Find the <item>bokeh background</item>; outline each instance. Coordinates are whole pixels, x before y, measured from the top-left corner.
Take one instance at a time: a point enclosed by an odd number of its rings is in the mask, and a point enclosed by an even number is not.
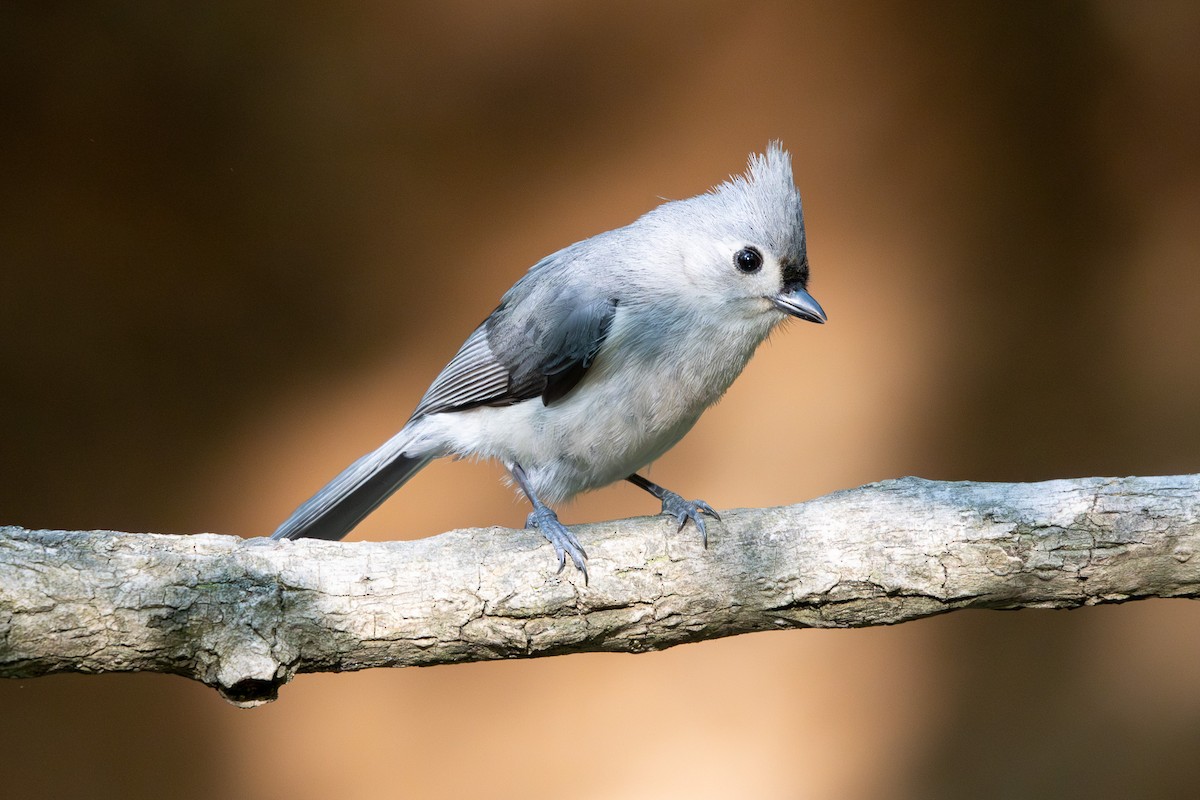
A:
[[[808,218],[814,294],[831,314],[826,327],[794,325],[766,345],[725,399],[653,470],[654,479],[723,507],[786,504],[888,476],[991,480],[1195,472],[1200,462],[1200,4],[1073,2],[213,4],[0,2],[0,523],[39,527],[264,535],[336,471],[395,432],[441,365],[511,283],[542,255],[740,172],[748,153],[779,137],[792,151]],[[962,613],[885,630],[772,632],[637,656],[603,655],[297,678],[266,708],[239,711],[186,679],[156,675],[66,676],[0,683],[0,779],[5,797],[1037,798],[1193,797],[1200,771],[1200,606],[1186,601],[1152,601],[1072,612]],[[525,512],[488,464],[434,464],[360,527],[356,538],[422,537],[459,526],[522,523]],[[562,510],[567,522],[654,513],[655,503],[632,487],[609,487]]]

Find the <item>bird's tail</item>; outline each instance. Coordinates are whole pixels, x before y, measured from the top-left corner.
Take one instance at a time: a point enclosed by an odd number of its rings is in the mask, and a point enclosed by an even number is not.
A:
[[[340,540],[372,511],[432,460],[433,456],[427,454],[411,455],[404,450],[412,441],[407,430],[403,430],[384,445],[354,462],[293,512],[272,535],[271,539],[317,538],[331,540]]]

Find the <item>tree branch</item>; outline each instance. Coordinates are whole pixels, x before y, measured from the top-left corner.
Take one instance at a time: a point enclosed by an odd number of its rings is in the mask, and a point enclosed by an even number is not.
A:
[[[0,528],[0,677],[26,678],[57,672],[155,671],[185,675],[214,687],[233,703],[249,706],[269,701],[297,673],[446,663],[594,651],[639,652],[754,631],[803,627],[855,627],[896,623],[962,608],[1066,608],[1147,597],[1200,597],[1200,475],[1173,477],[1062,480],[1033,484],[944,483],[908,478],[869,485],[789,507],[729,511],[711,524],[708,551],[690,528],[679,533],[665,516],[579,526],[575,532],[590,554],[591,585],[570,569],[556,576],[551,551],[536,533],[495,528],[454,531],[418,541],[332,543],[314,540],[276,542],[206,534],[186,536]]]

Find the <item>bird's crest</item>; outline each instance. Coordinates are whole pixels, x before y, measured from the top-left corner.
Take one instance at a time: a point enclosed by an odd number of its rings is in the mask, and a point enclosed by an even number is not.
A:
[[[804,234],[801,199],[793,179],[791,157],[779,141],[771,141],[763,154],[751,154],[745,174],[732,176],[697,199],[715,206],[709,220],[719,224],[735,237],[746,237],[774,245],[778,252],[804,252]]]

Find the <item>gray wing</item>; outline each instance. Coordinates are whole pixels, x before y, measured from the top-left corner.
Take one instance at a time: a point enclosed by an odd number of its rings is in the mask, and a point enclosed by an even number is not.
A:
[[[486,322],[474,331],[450,362],[435,379],[412,414],[413,419],[427,414],[469,408],[487,403],[506,394],[510,375],[495,358],[488,345]]]
[[[617,298],[589,296],[587,291],[565,291],[559,286],[537,287],[538,291],[510,293],[492,315],[474,331],[426,393],[413,414],[413,418],[432,413],[463,410],[476,407],[508,405],[539,397],[549,406],[573,390],[593,363],[610,329],[617,306]]]

